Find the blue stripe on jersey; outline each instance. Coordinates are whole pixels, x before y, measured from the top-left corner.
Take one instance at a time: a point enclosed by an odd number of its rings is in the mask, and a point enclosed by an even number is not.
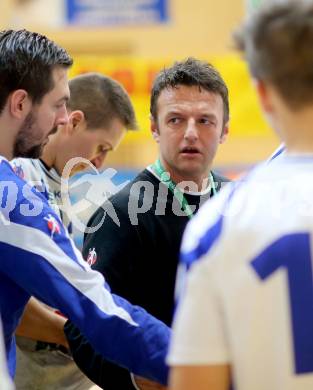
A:
[[[283,145],[281,145],[273,154],[269,159],[268,161],[270,162],[271,161],[275,159],[281,154],[285,151],[285,146]]]
[[[220,236],[222,231],[223,223],[223,213],[227,207],[230,201],[241,184],[240,182],[229,183],[227,187],[233,186],[225,202],[221,211],[221,215],[217,221],[208,229],[207,229],[199,239],[198,243],[194,249],[188,252],[181,252],[180,257],[180,262],[185,265],[187,270],[189,269],[193,262],[198,260],[205,254],[209,252],[213,245]],[[193,219],[189,224],[194,223]],[[210,200],[207,201],[210,202]]]
[[[313,283],[311,245],[310,244],[311,238],[309,234],[305,233],[287,235],[279,239],[268,247],[250,263],[259,277],[264,281],[281,267],[286,268],[288,274],[289,296],[291,308],[293,340],[295,361],[295,372],[298,374],[304,374],[309,372],[313,372],[313,339],[312,335],[313,329]]]
[[[223,217],[221,216],[213,226],[208,229],[204,235],[200,239],[198,244],[192,251],[184,253],[185,252],[181,253],[180,259],[182,263],[186,266],[186,269],[189,269],[193,262],[199,259],[205,254],[209,251],[220,235],[222,230],[223,222]]]
[[[13,169],[7,161],[3,160],[0,165],[1,173],[1,184],[5,181],[15,184],[18,190],[17,194],[16,205],[12,211],[10,211],[6,217],[12,222],[26,226],[30,226],[44,232],[51,237],[52,233],[48,226],[48,220],[50,216],[57,222],[58,228],[60,231],[53,234],[52,238],[55,243],[62,249],[64,253],[74,261],[76,261],[76,257],[75,250],[67,238],[67,231],[59,217],[51,208],[45,197],[34,188],[28,184],[14,173]],[[26,215],[22,208],[33,210],[42,210],[35,215]],[[2,197],[2,202],[7,202],[11,196],[6,196],[7,190],[5,185]],[[5,204],[1,211],[5,211]],[[5,171],[6,177],[4,177],[3,171]],[[3,163],[5,167],[1,166]]]

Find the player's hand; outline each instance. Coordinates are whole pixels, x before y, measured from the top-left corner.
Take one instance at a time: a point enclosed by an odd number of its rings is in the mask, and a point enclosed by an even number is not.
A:
[[[138,376],[134,376],[133,378],[134,378],[136,385],[140,390],[165,390],[168,388],[158,383]]]

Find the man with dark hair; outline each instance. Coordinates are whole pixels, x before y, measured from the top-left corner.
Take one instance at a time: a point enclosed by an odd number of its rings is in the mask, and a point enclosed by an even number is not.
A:
[[[151,98],[151,132],[159,146],[159,159],[145,169],[131,182],[109,200],[113,205],[119,220],[119,226],[110,218],[106,216],[100,228],[93,233],[85,235],[83,254],[86,259],[91,251],[95,252],[97,260],[92,267],[102,273],[108,281],[113,291],[129,299],[132,303],[141,305],[167,324],[171,324],[174,307],[174,288],[180,244],[185,226],[202,202],[213,196],[227,180],[212,171],[212,164],[219,144],[225,141],[228,131],[229,112],[227,87],[216,69],[207,63],[191,58],[160,71],[153,84]],[[86,350],[87,345],[79,342],[79,335],[67,325],[66,330],[74,357],[79,365],[94,381],[107,390],[119,389],[135,389],[126,370],[105,363],[91,366],[89,362],[96,362]],[[104,217],[103,209],[99,209],[90,220],[89,227],[96,227]]]
[[[216,69],[208,63],[197,60],[193,58],[189,58],[185,61],[177,62],[170,68],[166,68],[157,75],[152,87],[150,99],[150,113],[154,121],[157,120],[158,112],[158,98],[163,91],[168,88],[173,89],[182,85],[191,87],[195,86],[208,91],[218,94],[222,98],[223,108],[223,120],[225,126],[229,121],[229,109],[228,90],[225,83]]]
[[[23,109],[23,104],[34,105],[24,119],[15,135],[10,128],[6,129],[7,134],[2,133],[3,143],[10,144],[9,157],[19,156],[24,157],[39,157],[55,122],[59,125],[68,121],[65,104],[69,97],[67,82],[66,69],[72,65],[72,60],[63,48],[59,47],[43,36],[23,30],[16,32],[12,30],[0,32],[0,49],[1,57],[0,78],[1,82],[0,95],[0,113],[5,116],[5,107],[11,94],[12,103],[10,109]],[[47,111],[39,116],[38,109],[40,103]],[[40,127],[39,135],[34,133],[35,121]],[[52,96],[48,102],[46,95],[50,92]],[[60,85],[60,90],[54,91],[54,87]],[[21,116],[21,112],[17,111],[16,115]],[[54,101],[56,97],[60,98]]]
[[[90,161],[97,169],[101,168],[108,152],[115,150],[127,130],[134,130],[136,126],[135,112],[127,92],[117,81],[97,73],[87,73],[76,77],[69,81],[70,99],[67,104],[69,119],[68,123],[58,126],[57,132],[49,137],[49,141],[44,149],[40,159],[32,159],[18,158],[12,161],[15,172],[45,195],[51,207],[59,214],[62,221],[70,233],[72,232],[72,222],[61,199],[61,175],[66,164],[73,158],[82,157],[78,161]],[[63,347],[66,343],[63,327],[65,319],[49,310],[31,298],[28,304],[16,333],[20,336],[26,336],[17,338],[17,368],[15,382],[19,390],[34,388],[47,390],[51,389],[82,390],[88,389],[93,385],[77,367],[70,356]],[[77,172],[85,168],[86,164],[77,162],[72,171]]]
[[[1,82],[0,111],[2,112],[5,106],[8,95],[13,91],[19,88],[27,90],[29,95],[34,103],[40,103],[45,95],[53,89],[54,83],[52,70],[57,67],[66,68],[72,66],[72,60],[64,49],[58,46],[53,42],[42,35],[24,30],[16,32],[12,30],[0,31],[0,49],[2,53],[6,53],[6,57],[1,59],[1,67],[0,72]],[[29,44],[25,45],[26,40]]]
[[[36,157],[46,143],[53,128],[68,123],[66,103],[69,99],[69,91],[67,77],[67,68],[71,65],[72,61],[65,51],[44,36],[23,30],[17,31],[10,30],[0,33],[0,85],[2,110],[0,116],[0,129],[2,140],[0,147],[1,192],[2,196],[0,215],[0,263],[0,311],[2,317],[6,350],[10,373],[14,376],[15,366],[15,346],[14,333],[27,302],[32,295],[49,306],[57,308],[77,325],[100,353],[134,372],[165,383],[167,375],[167,369],[164,362],[170,332],[166,326],[148,314],[142,309],[131,305],[124,299],[110,293],[102,276],[91,269],[83,259],[70,238],[58,215],[51,209],[45,197],[15,174],[7,159],[20,156]],[[33,82],[42,91],[40,99],[33,90]],[[50,80],[47,88],[42,88],[40,78]],[[10,82],[7,74],[11,75],[14,81]]]
[[[265,115],[285,145],[285,151],[279,158],[255,168],[242,183],[227,188],[210,203],[205,205],[187,227],[184,237],[181,254],[182,266],[190,269],[175,320],[172,344],[168,360],[173,367],[171,378],[171,390],[229,390],[231,381],[236,390],[262,390],[266,389],[309,390],[313,389],[313,345],[312,341],[313,315],[312,243],[313,231],[312,209],[313,205],[313,30],[313,1],[292,0],[265,2],[263,7],[253,13],[236,36],[236,42],[245,55]]]

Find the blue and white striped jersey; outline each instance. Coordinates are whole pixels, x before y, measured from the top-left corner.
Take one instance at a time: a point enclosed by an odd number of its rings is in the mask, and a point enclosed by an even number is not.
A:
[[[268,161],[270,162],[275,159],[280,158],[284,155],[285,151],[285,145],[283,144],[281,144],[272,154],[269,158]]]
[[[50,344],[23,337],[16,337],[17,351],[17,359],[18,363],[15,375],[15,383],[17,388],[25,389],[30,388],[45,388],[45,390],[83,390],[90,389],[93,385],[91,381],[86,377],[71,358]],[[21,178],[34,187],[45,196],[50,206],[60,218],[63,224],[67,229],[72,238],[72,225],[61,199],[61,178],[55,169],[47,167],[40,159],[16,158],[9,163],[13,166],[14,172]]]
[[[200,365],[231,364],[235,390],[262,390],[266,389],[309,390],[313,389],[313,284],[312,261],[313,213],[313,156],[291,156],[286,154],[280,158],[259,166],[240,182],[229,184],[220,194],[208,202],[190,222],[185,232],[182,246],[181,261],[184,267],[190,268],[175,319],[172,345],[168,360],[172,365]]]
[[[121,297],[111,294],[101,274],[91,270],[89,266],[82,258],[69,236],[60,219],[49,206],[44,196],[16,175],[8,161],[2,157],[0,162],[0,311],[2,315],[4,336],[10,372],[14,376],[15,366],[15,348],[14,333],[26,303],[31,295],[50,306],[56,307],[76,324],[94,346],[104,357],[130,369],[134,373],[165,383],[167,376],[167,369],[165,359],[170,332],[167,327],[140,308],[133,306]]]
[[[40,159],[20,158],[16,158],[9,162],[13,167],[14,172],[21,178],[38,189],[47,199],[50,206],[60,217],[63,223],[72,237],[72,225],[65,210],[61,200],[61,178],[54,168],[48,169]]]

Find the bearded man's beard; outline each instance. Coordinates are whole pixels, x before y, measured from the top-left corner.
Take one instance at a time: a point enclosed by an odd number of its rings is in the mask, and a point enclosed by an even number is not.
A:
[[[30,112],[25,119],[16,137],[13,148],[13,157],[35,158],[39,158],[42,154],[45,145],[44,143],[34,144],[32,129],[36,121],[36,118],[32,112]],[[54,133],[57,129],[55,128],[51,130],[50,134]]]

